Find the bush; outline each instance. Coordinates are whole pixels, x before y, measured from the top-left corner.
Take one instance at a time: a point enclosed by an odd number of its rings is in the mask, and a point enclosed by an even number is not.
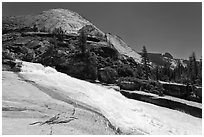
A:
[[[106,68],[99,69],[98,72],[98,79],[102,82],[110,84],[115,83],[115,81],[117,77],[117,70],[116,72],[113,68],[109,67],[104,67]]]
[[[156,90],[156,94],[160,95],[158,96],[163,96],[164,95],[163,91],[164,93],[164,89],[161,83],[157,82],[156,81],[155,90]]]
[[[142,80],[134,77],[122,77],[124,78],[119,78],[117,82],[118,86],[122,87],[121,88],[121,89],[132,90],[139,90],[147,92],[159,94],[163,94],[163,90],[164,90],[162,86],[159,82],[153,81]]]
[[[124,65],[126,64],[118,66],[117,70],[119,77],[135,77],[135,73],[132,68],[128,65]]]
[[[161,78],[162,81],[167,81],[165,82],[169,81],[169,77],[167,75],[163,75]]]

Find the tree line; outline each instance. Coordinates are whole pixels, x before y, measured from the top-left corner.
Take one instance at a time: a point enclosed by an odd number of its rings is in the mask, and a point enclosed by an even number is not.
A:
[[[198,61],[196,60],[196,56],[194,52],[192,54],[189,58],[187,65],[188,66],[183,66],[180,60],[177,60],[177,64],[176,68],[172,69],[171,67],[170,60],[167,60],[163,66],[155,65],[157,66],[151,66],[147,50],[145,46],[144,45],[142,49],[141,56],[142,60],[141,61],[142,65],[138,64],[135,65],[137,66],[133,66],[133,68],[128,65],[128,72],[126,66],[123,66],[119,68],[118,72],[120,75],[120,70],[122,70],[122,72],[121,76],[122,76],[127,73],[130,72],[131,76],[132,76],[147,80],[154,80],[158,81],[159,80],[164,81],[168,81],[187,84],[187,83],[197,85],[202,85],[202,60]],[[92,51],[91,53],[89,48],[88,50],[87,43],[87,37],[85,32],[82,28],[82,30],[79,35],[78,44],[82,54],[83,58],[87,64],[87,72],[90,68],[91,71],[95,72],[97,64],[96,57],[92,55]],[[63,41],[63,35],[64,33],[61,28],[59,28],[53,31],[54,41],[56,41],[56,37],[59,41]],[[96,75],[94,72],[94,77],[96,77]],[[134,67],[136,67],[136,72],[134,68]]]
[[[173,70],[171,67],[170,60],[169,60],[162,66],[157,65],[152,69],[149,68],[151,67],[150,62],[148,56],[147,50],[145,46],[143,46],[141,55],[142,59],[143,68],[145,73],[145,78],[146,80],[150,79],[157,80],[168,81],[186,84],[192,84],[201,86],[202,84],[202,60],[201,58],[198,62],[196,59],[196,56],[194,51],[190,57],[189,55],[189,59],[187,62],[187,66],[183,66],[180,60],[177,60],[177,65]]]

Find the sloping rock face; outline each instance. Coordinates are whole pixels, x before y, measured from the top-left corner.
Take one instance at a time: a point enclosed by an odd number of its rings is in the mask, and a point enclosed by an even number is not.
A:
[[[119,52],[120,53],[123,55],[125,55],[129,57],[132,57],[135,61],[139,63],[140,61],[141,63],[141,56],[130,48],[119,36],[113,35],[109,33],[106,34],[107,40],[107,41],[111,43]]]
[[[4,17],[3,20],[3,31],[5,32],[9,30],[21,29],[24,28],[24,29],[33,28],[34,26],[40,31],[52,32],[55,28],[59,28],[61,27],[65,32],[67,34],[71,33],[75,33],[76,34],[83,26],[87,25],[91,25],[95,28],[102,34],[104,33],[97,28],[91,23],[82,17],[77,13],[69,10],[63,9],[50,9],[52,10],[45,11],[37,15],[20,16],[16,17]]]
[[[45,88],[39,87],[35,84],[24,81],[25,79],[16,73],[3,71],[2,76],[2,134],[5,135],[73,135],[73,134],[77,135],[92,134],[96,135],[117,134],[114,130],[107,126],[108,121],[106,118],[90,109],[89,111],[84,107],[80,107],[80,105],[75,105],[74,101],[68,101],[68,98],[63,98],[59,91],[55,92],[56,93],[52,92],[53,88]]]
[[[168,58],[173,59],[173,57],[170,53],[166,52],[168,53],[163,54],[163,56]]]

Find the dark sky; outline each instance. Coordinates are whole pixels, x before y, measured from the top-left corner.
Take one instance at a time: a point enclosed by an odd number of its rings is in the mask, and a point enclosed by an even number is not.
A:
[[[169,52],[176,58],[181,58],[186,59],[195,51],[197,58],[201,58],[202,52],[202,2],[186,3],[188,2],[176,3],[171,2],[169,3],[162,3],[156,2],[152,3],[148,2],[142,3],[136,2],[130,3],[124,3],[120,2],[114,3],[93,3],[89,2],[85,3],[69,3],[71,2],[64,3],[58,2],[60,3],[29,3],[31,2],[25,3],[2,3],[2,12],[3,16],[18,15],[34,14],[43,11],[54,8],[60,8],[69,9],[78,13],[83,16],[104,32],[109,32],[113,34],[119,35],[132,48],[137,51],[141,51],[143,45],[145,45],[149,53],[150,52],[161,52],[159,53]]]

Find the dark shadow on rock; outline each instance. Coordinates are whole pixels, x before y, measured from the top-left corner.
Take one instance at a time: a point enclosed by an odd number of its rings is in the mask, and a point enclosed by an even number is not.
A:
[[[152,96],[148,95],[142,95],[138,93],[130,93],[123,90],[121,90],[120,93],[126,97],[128,98],[137,100],[150,103],[156,105],[163,107],[164,107],[176,110],[183,112],[184,112],[193,116],[200,118],[202,118],[202,109],[192,106],[179,102],[174,101],[166,99],[160,98],[156,98]]]

